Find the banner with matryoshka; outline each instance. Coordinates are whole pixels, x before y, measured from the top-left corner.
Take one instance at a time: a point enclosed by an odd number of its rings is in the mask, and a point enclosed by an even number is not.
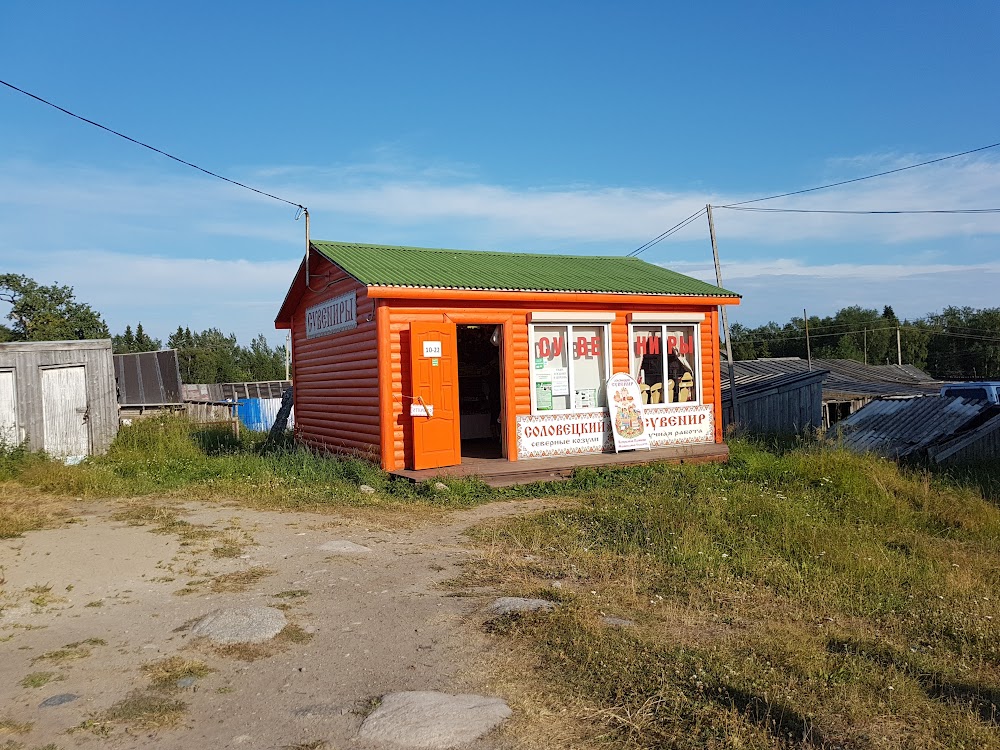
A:
[[[606,390],[609,405],[610,417],[616,453],[627,450],[650,449],[649,435],[642,414],[643,402],[639,387],[635,380],[628,373],[616,373],[608,380]]]

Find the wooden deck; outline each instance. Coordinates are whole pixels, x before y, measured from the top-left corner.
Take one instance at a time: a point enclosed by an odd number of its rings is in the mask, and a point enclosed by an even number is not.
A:
[[[541,459],[529,459],[511,462],[504,459],[475,458],[463,456],[463,463],[457,466],[420,470],[398,470],[390,473],[394,476],[416,482],[437,478],[476,476],[490,486],[501,487],[543,481],[557,481],[571,478],[576,469],[588,467],[627,466],[659,462],[678,463],[720,462],[728,460],[729,450],[726,444],[700,444],[656,449],[648,451],[631,451],[617,454],[613,453],[592,454]]]

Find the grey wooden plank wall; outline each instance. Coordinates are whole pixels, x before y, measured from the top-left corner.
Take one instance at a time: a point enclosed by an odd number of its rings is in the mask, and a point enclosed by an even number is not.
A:
[[[821,427],[823,422],[822,397],[822,382],[778,388],[773,391],[748,397],[738,397],[738,416],[737,423],[743,430],[759,433],[798,433],[808,429],[815,429]]]
[[[56,342],[17,342],[0,344],[0,369],[14,371],[17,406],[18,432],[21,440],[26,440],[31,450],[44,450],[44,416],[42,400],[42,371],[46,368],[84,365],[89,416],[88,420],[91,452],[96,454],[105,453],[119,430],[119,417],[111,339]]]

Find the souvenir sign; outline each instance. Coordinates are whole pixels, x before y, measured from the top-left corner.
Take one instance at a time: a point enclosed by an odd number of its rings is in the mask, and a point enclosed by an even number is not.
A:
[[[305,316],[306,334],[307,339],[315,338],[357,328],[356,311],[356,291],[348,293],[307,308]]]
[[[626,450],[650,449],[649,435],[644,424],[642,411],[643,407],[640,391],[637,382],[627,373],[616,373],[606,382],[612,429],[616,453]]]

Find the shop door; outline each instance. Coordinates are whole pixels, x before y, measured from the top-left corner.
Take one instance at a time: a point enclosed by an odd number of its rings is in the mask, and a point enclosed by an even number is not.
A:
[[[80,459],[90,453],[89,424],[89,412],[87,403],[85,366],[70,366],[42,370],[43,439],[45,452],[54,457]]]
[[[426,323],[412,322],[410,326],[410,360],[412,387],[411,411],[413,428],[413,469],[424,469],[458,465],[461,461],[461,439],[460,434],[457,349],[457,333],[455,323]]]

